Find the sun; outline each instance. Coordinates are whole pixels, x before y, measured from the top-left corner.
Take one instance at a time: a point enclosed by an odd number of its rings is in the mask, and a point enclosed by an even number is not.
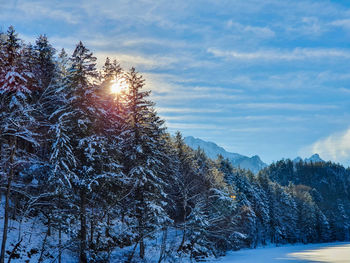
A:
[[[123,90],[127,89],[128,86],[125,79],[121,78],[120,78],[118,79],[117,79],[113,81],[111,86],[110,89],[111,93],[118,94],[122,92]]]

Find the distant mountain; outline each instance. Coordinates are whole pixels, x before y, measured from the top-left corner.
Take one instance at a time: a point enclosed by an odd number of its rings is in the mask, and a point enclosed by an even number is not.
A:
[[[313,163],[318,162],[325,162],[324,160],[320,158],[319,154],[315,154],[313,155],[309,158],[304,159],[304,161],[308,163],[313,162]]]
[[[309,158],[305,158],[304,160],[300,157],[295,158],[293,161],[295,163],[299,163],[297,162],[303,161],[307,163],[309,163],[314,162],[312,163],[321,162],[325,162],[324,160],[320,158],[319,154],[315,154],[313,155]]]
[[[229,159],[234,167],[239,167],[243,169],[247,169],[255,173],[259,172],[259,171],[268,165],[261,161],[260,156],[256,155],[252,157],[249,157],[236,153],[227,152],[225,149],[212,142],[206,141],[190,136],[184,138],[186,144],[193,149],[201,148],[205,152],[209,158],[216,159],[219,154],[225,158]]]

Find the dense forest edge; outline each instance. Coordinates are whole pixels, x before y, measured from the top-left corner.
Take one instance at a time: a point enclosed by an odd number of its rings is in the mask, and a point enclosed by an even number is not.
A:
[[[283,160],[274,163],[255,174],[249,171],[233,167],[230,161],[220,156],[215,160],[209,159],[201,149],[194,150],[186,145],[180,131],[174,135],[169,134],[162,119],[158,115],[150,98],[150,91],[144,91],[145,80],[134,68],[125,71],[117,61],[107,58],[102,69],[97,69],[95,55],[80,41],[70,57],[63,48],[59,53],[50,43],[45,35],[39,36],[33,45],[20,39],[11,26],[6,32],[0,33],[0,176],[1,204],[0,220],[1,248],[0,262],[142,262],[168,262],[199,261],[224,255],[226,251],[272,244],[331,242],[350,240],[350,170],[331,162],[310,162]],[[109,88],[117,82],[123,82],[125,87],[112,95]]]

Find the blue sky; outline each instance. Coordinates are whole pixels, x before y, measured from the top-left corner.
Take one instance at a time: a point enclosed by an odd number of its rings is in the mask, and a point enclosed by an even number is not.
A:
[[[267,163],[284,158],[305,157],[317,152],[324,158],[349,165],[350,155],[350,1],[262,0],[196,0],[90,1],[42,1],[0,0],[0,25],[4,31],[10,25],[14,25],[22,38],[32,42],[37,35],[45,33],[57,48],[65,47],[70,52],[80,39],[94,52],[101,65],[106,56],[116,58],[126,67],[135,66],[147,79],[147,88],[151,89],[160,115],[164,117],[171,132],[179,130],[185,135],[190,135],[215,142],[228,150],[251,156],[257,154]]]

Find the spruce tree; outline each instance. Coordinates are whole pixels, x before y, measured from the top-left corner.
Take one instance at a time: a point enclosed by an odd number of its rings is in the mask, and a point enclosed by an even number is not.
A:
[[[44,90],[48,87],[52,80],[55,74],[56,67],[55,63],[54,58],[56,51],[49,42],[46,35],[40,35],[37,39],[34,47],[35,55],[34,59],[35,63],[35,67],[34,71],[35,77],[38,82],[38,85],[41,92],[45,91]]]
[[[142,91],[144,84],[144,79],[132,68],[125,76],[129,89],[125,97],[126,117],[127,125],[123,133],[123,147],[122,149],[124,154],[123,167],[125,175],[129,178],[132,191],[131,200],[129,199],[129,205],[131,209],[130,214],[135,216],[134,229],[136,237],[135,240],[135,249],[138,244],[140,248],[140,258],[144,258],[145,254],[145,246],[144,239],[152,237],[153,232],[162,227],[162,225],[167,224],[170,220],[165,210],[166,204],[165,200],[166,196],[164,192],[164,175],[160,173],[164,158],[164,143],[162,135],[164,134],[163,122],[157,115],[153,107],[153,103],[148,100],[149,91]]]
[[[30,84],[33,75],[28,70],[28,66],[25,62],[22,56],[20,41],[13,27],[10,27],[7,32],[7,37],[6,41],[2,47],[2,51],[4,58],[0,80],[0,133],[1,151],[0,155],[1,167],[0,165],[1,173],[6,179],[6,186],[4,220],[3,234],[1,248],[0,262],[3,263],[5,258],[9,214],[12,185],[18,174],[19,170],[29,166],[35,157],[33,149],[37,146],[37,136],[34,131],[36,127],[36,122],[33,116],[34,107],[31,104],[31,88]]]
[[[64,81],[65,97],[65,103],[60,110],[58,118],[66,119],[59,131],[63,129],[70,136],[69,141],[71,146],[65,146],[72,150],[70,159],[74,161],[69,168],[70,183],[77,194],[77,205],[79,208],[80,229],[79,234],[79,262],[87,262],[88,258],[87,251],[87,213],[88,197],[91,190],[91,187],[100,171],[98,171],[98,161],[97,156],[100,151],[94,132],[97,109],[94,105],[96,100],[95,95],[96,86],[95,79],[97,75],[95,64],[96,59],[90,51],[79,41],[70,60],[71,66],[68,71],[68,75]],[[69,154],[68,150],[65,154]]]

